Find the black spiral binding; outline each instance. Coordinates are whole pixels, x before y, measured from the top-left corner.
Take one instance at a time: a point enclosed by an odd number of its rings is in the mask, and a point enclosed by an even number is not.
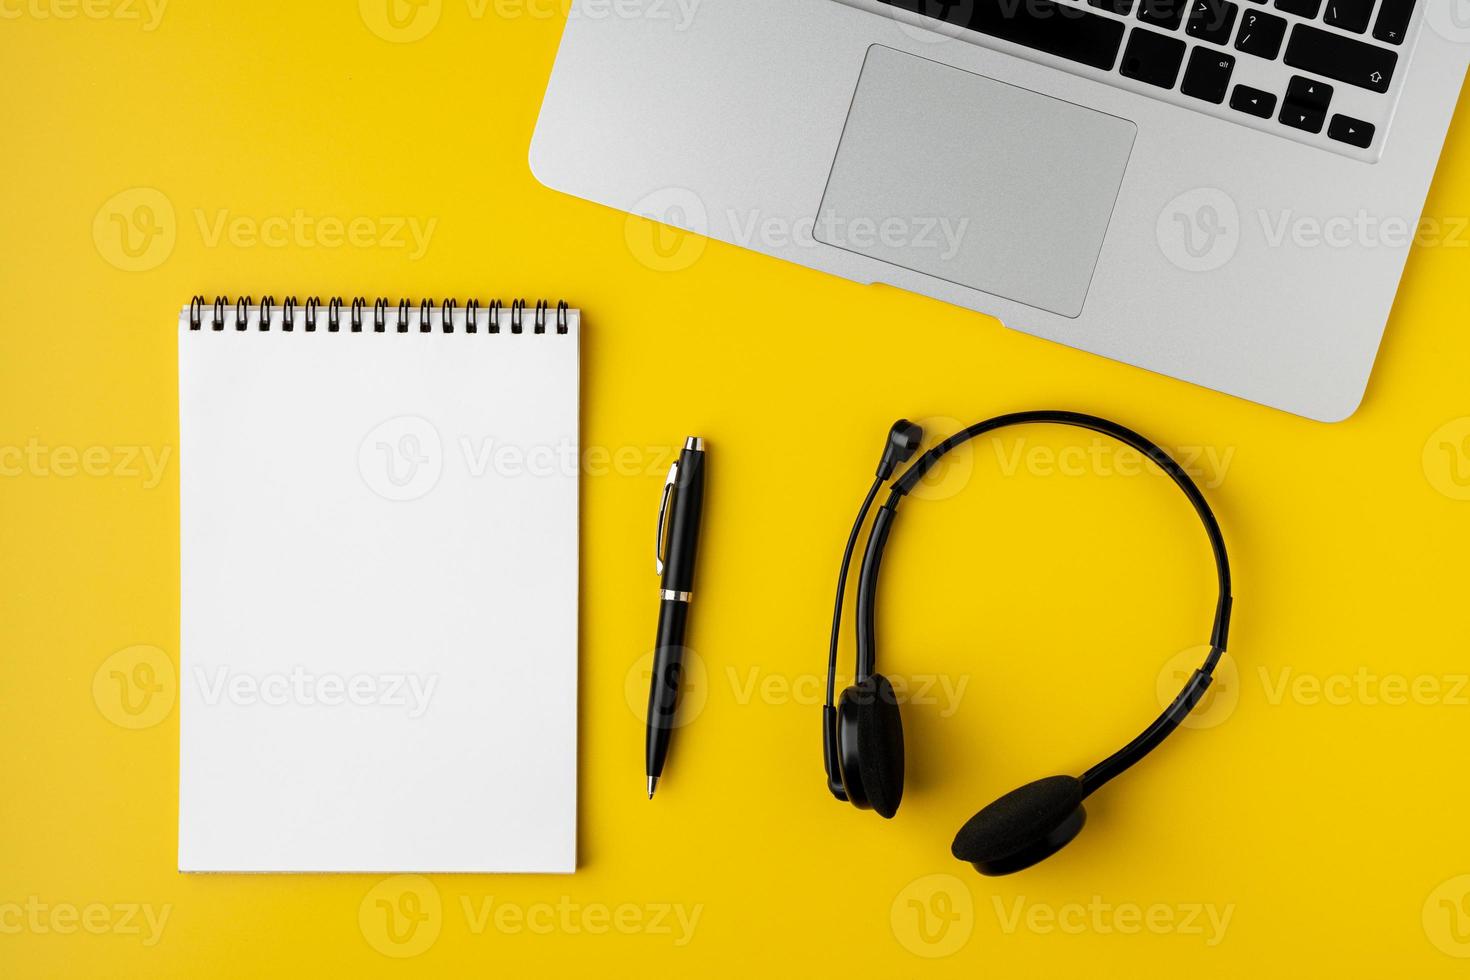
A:
[[[393,303],[383,297],[372,301],[371,333],[389,333],[390,309],[397,308],[391,327],[397,333],[411,333],[411,320],[418,333],[431,333],[436,304],[443,333],[455,333],[454,320],[460,305],[455,299],[445,299],[439,304],[426,297],[416,305],[406,298]],[[526,330],[527,302],[522,299],[512,301],[508,316],[500,299],[484,305],[475,298],[463,302],[465,314],[464,333],[479,334],[483,315],[483,332],[521,334]],[[211,302],[201,295],[192,297],[189,308],[189,330],[202,332],[206,327],[215,332],[225,331],[229,306],[234,305],[234,330],[247,331],[252,309],[257,309],[250,296],[241,296],[232,304],[227,296],[217,296]],[[258,331],[296,332],[298,324],[303,332],[317,332],[321,298],[309,296],[302,305],[294,295],[287,295],[281,305],[281,323],[274,327],[275,295],[267,295],[261,300],[257,322]],[[348,330],[353,333],[365,332],[364,319],[368,301],[360,296],[344,302],[339,296],[327,299],[326,332],[341,333],[344,305],[349,306]],[[558,336],[569,333],[569,304],[558,300],[553,323],[550,302],[538,299],[531,314],[531,332],[544,335],[550,326]]]

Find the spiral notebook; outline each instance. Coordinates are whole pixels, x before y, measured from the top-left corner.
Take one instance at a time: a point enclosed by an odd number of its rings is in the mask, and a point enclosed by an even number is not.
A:
[[[488,304],[221,300],[191,302],[179,319],[181,615],[179,869],[191,872],[572,872],[575,868],[579,429],[579,314],[565,305]]]

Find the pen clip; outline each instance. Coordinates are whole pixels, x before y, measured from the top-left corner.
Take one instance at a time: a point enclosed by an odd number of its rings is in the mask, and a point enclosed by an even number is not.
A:
[[[664,548],[666,521],[669,503],[677,480],[679,464],[677,460],[671,466],[668,472],[663,489],[659,511],[656,535],[655,563],[656,573],[662,575],[664,568]]]

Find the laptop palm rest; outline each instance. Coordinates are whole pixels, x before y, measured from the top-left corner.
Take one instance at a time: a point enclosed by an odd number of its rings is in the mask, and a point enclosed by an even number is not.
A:
[[[1136,135],[1133,122],[875,44],[869,49],[816,221],[814,236],[821,242],[943,280],[1073,318],[1081,312]]]

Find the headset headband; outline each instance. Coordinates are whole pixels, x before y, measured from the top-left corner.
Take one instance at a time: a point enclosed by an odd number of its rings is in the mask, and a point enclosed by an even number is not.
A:
[[[1229,561],[1220,527],[1204,496],[1190,476],[1159,446],[1133,430],[1096,416],[1065,411],[1043,410],[1002,415],[973,425],[945,439],[916,460],[892,486],[891,493],[874,518],[861,564],[857,602],[857,682],[873,676],[877,661],[875,619],[879,570],[898,504],[946,454],[974,438],[1006,427],[1036,423],[1058,424],[1087,429],[1110,437],[1144,454],[1168,475],[1189,499],[1207,532],[1217,568],[1219,591],[1207,658],[1167,709],[1134,740],[1080,777],[1088,794],[1136,763],[1166,738],[1182,722],[1210,684],[1214,668],[1227,645],[1232,603]],[[836,782],[834,749],[836,741],[834,700],[836,657],[841,614],[841,601],[851,557],[860,527],[885,479],[881,473],[865,500],[844,554],[830,650],[824,737],[827,745],[829,784]]]

